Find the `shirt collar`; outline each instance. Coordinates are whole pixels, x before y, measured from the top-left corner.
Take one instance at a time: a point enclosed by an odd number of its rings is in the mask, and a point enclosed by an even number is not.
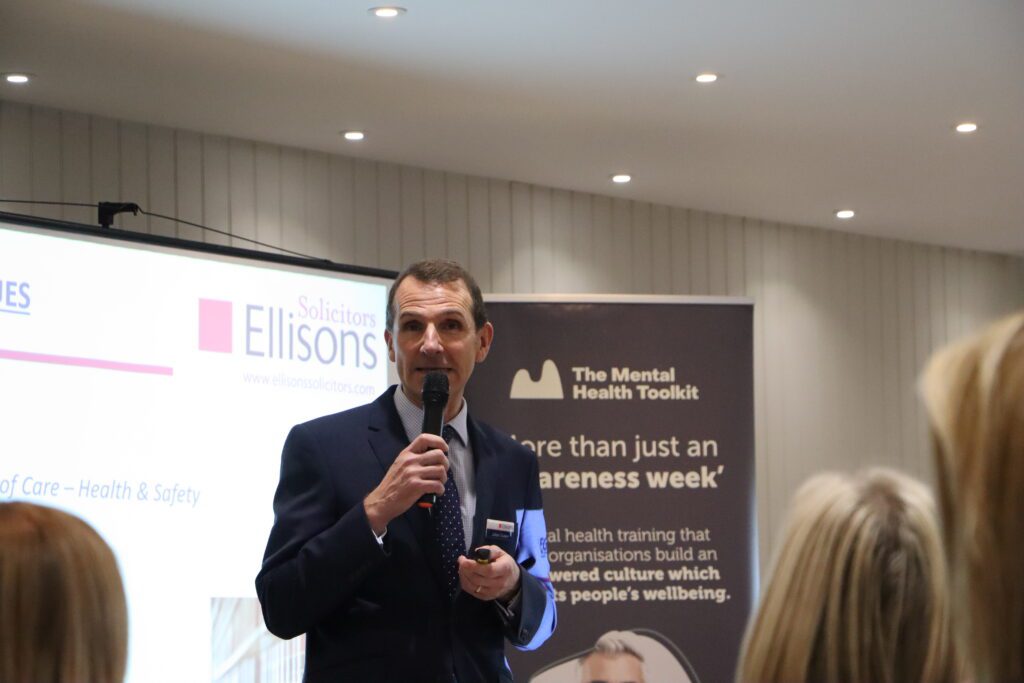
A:
[[[407,436],[410,442],[422,432],[423,409],[416,406],[405,394],[399,384],[394,393],[394,403],[401,420]],[[469,443],[467,419],[468,413],[468,404],[463,397],[462,405],[458,413],[451,421],[446,423],[453,428],[464,446]]]

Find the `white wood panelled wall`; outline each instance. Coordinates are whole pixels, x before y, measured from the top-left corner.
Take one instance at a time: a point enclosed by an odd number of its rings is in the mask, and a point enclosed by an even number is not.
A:
[[[806,476],[822,469],[884,464],[930,479],[928,442],[914,378],[932,349],[1024,304],[1024,258],[872,238],[510,182],[362,160],[0,101],[0,198],[80,202],[135,201],[145,209],[221,229],[236,237],[224,237],[156,218],[120,217],[120,228],[247,247],[246,237],[336,262],[395,269],[424,256],[447,256],[467,265],[487,292],[712,294],[748,296],[755,300],[755,350],[757,463],[762,562],[766,561],[790,494]],[[0,209],[94,224],[95,209],[1,204]]]

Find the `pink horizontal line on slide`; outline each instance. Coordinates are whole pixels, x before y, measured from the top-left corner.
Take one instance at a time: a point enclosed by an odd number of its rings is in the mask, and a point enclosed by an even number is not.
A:
[[[164,366],[148,365],[108,360],[17,351],[0,349],[0,359],[7,359],[82,367],[86,367],[118,371],[162,375],[168,376],[173,375],[173,368]]]

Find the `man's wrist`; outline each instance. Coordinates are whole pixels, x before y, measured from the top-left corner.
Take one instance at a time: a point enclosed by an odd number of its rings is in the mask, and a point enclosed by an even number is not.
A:
[[[382,512],[379,505],[373,503],[368,496],[363,502],[364,510],[370,527],[375,536],[381,539],[387,530],[387,525],[390,520]]]
[[[497,596],[498,601],[507,606],[511,605],[519,595],[521,591],[522,575],[522,571],[521,566],[517,563],[515,563],[516,578],[512,586],[501,595]]]
[[[522,573],[520,568],[517,580],[512,591],[496,599],[494,604],[502,620],[506,625],[510,625],[516,622],[517,616],[520,612],[522,597]]]

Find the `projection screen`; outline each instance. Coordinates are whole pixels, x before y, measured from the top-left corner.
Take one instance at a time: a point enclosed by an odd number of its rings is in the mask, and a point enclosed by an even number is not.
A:
[[[213,680],[234,669],[233,680],[247,653],[266,631],[237,629],[238,616],[218,617],[218,605],[246,605],[253,614],[254,582],[272,520],[272,499],[278,476],[281,447],[290,425],[367,402],[387,387],[389,367],[383,334],[387,287],[393,274],[383,271],[346,272],[341,267],[300,265],[301,261],[226,248],[200,251],[173,240],[106,237],[119,231],[89,230],[0,214],[0,500],[27,500],[71,511],[89,521],[115,550],[125,582],[130,620],[128,682],[141,683]],[[301,667],[295,656],[280,666]]]

